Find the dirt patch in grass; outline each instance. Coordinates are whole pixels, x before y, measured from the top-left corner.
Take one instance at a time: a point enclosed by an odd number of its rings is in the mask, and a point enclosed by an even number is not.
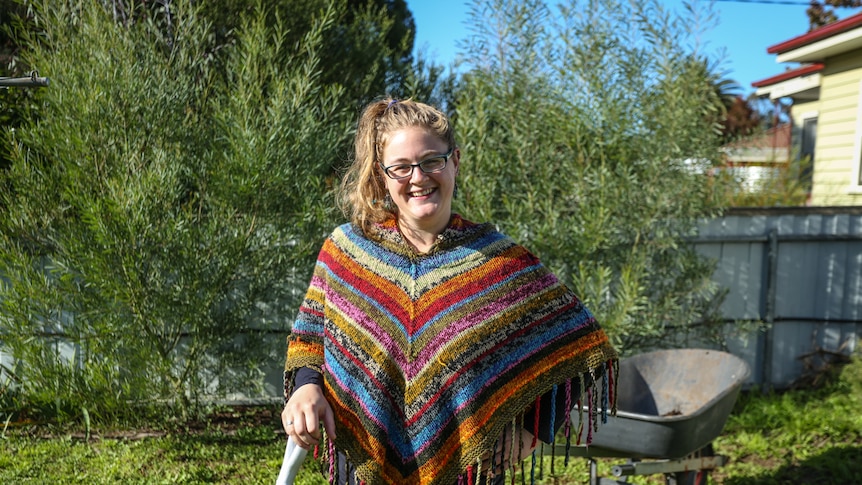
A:
[[[274,437],[279,436],[285,440],[280,418],[280,407],[263,405],[231,405],[221,406],[201,417],[181,422],[174,420],[156,425],[140,426],[129,428],[101,428],[91,429],[89,433],[80,427],[59,429],[55,426],[41,424],[31,420],[11,423],[7,433],[45,439],[55,439],[59,437],[82,441],[93,441],[103,439],[138,440],[164,437],[170,435],[194,435],[217,434],[231,437],[241,430],[252,428],[262,429],[271,428]]]

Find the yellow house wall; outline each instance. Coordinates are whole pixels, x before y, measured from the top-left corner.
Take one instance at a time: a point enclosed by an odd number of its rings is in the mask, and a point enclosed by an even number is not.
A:
[[[806,114],[818,112],[819,106],[819,99],[818,101],[800,102],[794,102],[791,113],[793,120],[794,126],[801,126]]]
[[[860,148],[860,90],[862,90],[862,52],[857,51],[826,59],[822,74],[819,100],[795,105],[793,109],[794,121],[800,126],[802,114],[814,112],[818,113],[818,119],[811,203],[818,206],[833,205],[862,205],[862,188],[853,178],[858,172],[855,165],[860,163],[860,156],[857,152]]]

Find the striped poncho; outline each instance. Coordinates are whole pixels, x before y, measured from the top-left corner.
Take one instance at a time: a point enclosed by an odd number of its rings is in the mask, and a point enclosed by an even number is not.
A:
[[[474,224],[454,215],[435,245],[427,254],[417,254],[403,239],[394,220],[375,226],[367,237],[350,223],[337,228],[321,248],[307,293],[289,337],[285,373],[285,392],[288,397],[297,368],[312,367],[324,375],[324,395],[334,410],[337,439],[323,444],[323,454],[329,457],[331,473],[336,452],[346,455],[357,478],[368,484],[455,484],[486,473],[480,469],[483,454],[501,449],[499,441],[507,425],[523,425],[525,412],[535,406],[542,395],[564,393],[570,409],[582,398],[605,410],[613,407],[613,371],[618,356],[589,311],[536,257],[488,224]]]

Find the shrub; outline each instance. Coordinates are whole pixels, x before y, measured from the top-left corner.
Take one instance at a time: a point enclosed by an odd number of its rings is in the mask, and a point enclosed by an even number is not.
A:
[[[618,346],[628,354],[649,348],[686,344],[687,332],[697,324],[713,322],[721,291],[710,280],[712,265],[698,256],[684,240],[694,234],[697,221],[716,212],[715,196],[705,172],[719,159],[719,140],[715,113],[721,105],[698,53],[683,49],[687,22],[662,10],[660,2],[629,3],[612,1],[560,4],[553,13],[544,1],[488,1],[472,10],[475,33],[466,47],[468,63],[455,111],[464,154],[461,208],[469,217],[497,222],[503,230],[535,251],[596,312]]]
[[[319,242],[334,220],[328,197],[333,163],[348,138],[352,114],[339,86],[321,83],[317,51],[337,12],[333,7],[313,12],[313,27],[290,42],[282,25],[261,8],[245,22],[231,44],[215,45],[210,26],[189,2],[159,3],[159,8],[141,5],[119,18],[96,2],[48,2],[36,5],[38,32],[25,32],[29,64],[51,73],[52,85],[45,93],[40,122],[27,124],[14,134],[11,166],[0,174],[0,264],[5,278],[0,287],[0,330],[4,347],[19,364],[22,391],[32,406],[67,417],[79,416],[83,409],[103,421],[122,414],[127,403],[168,402],[187,412],[205,395],[263,394],[261,368],[280,368],[284,346],[283,333],[296,305],[296,288],[305,285]]]

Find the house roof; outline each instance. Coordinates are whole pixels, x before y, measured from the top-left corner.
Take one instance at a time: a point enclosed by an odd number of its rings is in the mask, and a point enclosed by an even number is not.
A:
[[[728,166],[766,165],[786,163],[790,157],[792,142],[792,127],[788,122],[769,129],[757,135],[732,142],[722,147],[727,159]]]
[[[824,68],[824,60],[828,57],[851,52],[862,51],[862,13],[857,13],[846,18],[766,48],[768,53],[777,55],[776,61],[780,63],[789,62],[800,62],[801,66],[762,80],[752,82],[752,87],[758,88],[756,94],[762,97],[767,96],[772,99],[790,96],[796,99],[805,100],[818,99],[821,73]]]
[[[820,72],[824,67],[824,63],[813,63],[793,69],[790,69],[780,74],[761,80],[752,82],[752,87],[758,88],[776,84],[785,81],[810,74]]]
[[[792,125],[789,123],[782,123],[755,135],[736,140],[725,145],[725,148],[789,148],[792,144]]]
[[[862,26],[862,12],[838,21],[780,43],[774,45],[767,48],[768,54],[781,54],[813,43]]]
[[[767,48],[768,53],[777,55],[776,61],[780,63],[787,62],[822,62],[825,58],[862,49],[862,13],[858,13],[842,20],[835,22]]]
[[[768,97],[773,100],[789,96],[796,100],[802,101],[818,99],[821,80],[821,72],[824,68],[824,63],[813,63],[758,81],[753,82],[752,86],[756,88],[755,94],[759,97]]]

